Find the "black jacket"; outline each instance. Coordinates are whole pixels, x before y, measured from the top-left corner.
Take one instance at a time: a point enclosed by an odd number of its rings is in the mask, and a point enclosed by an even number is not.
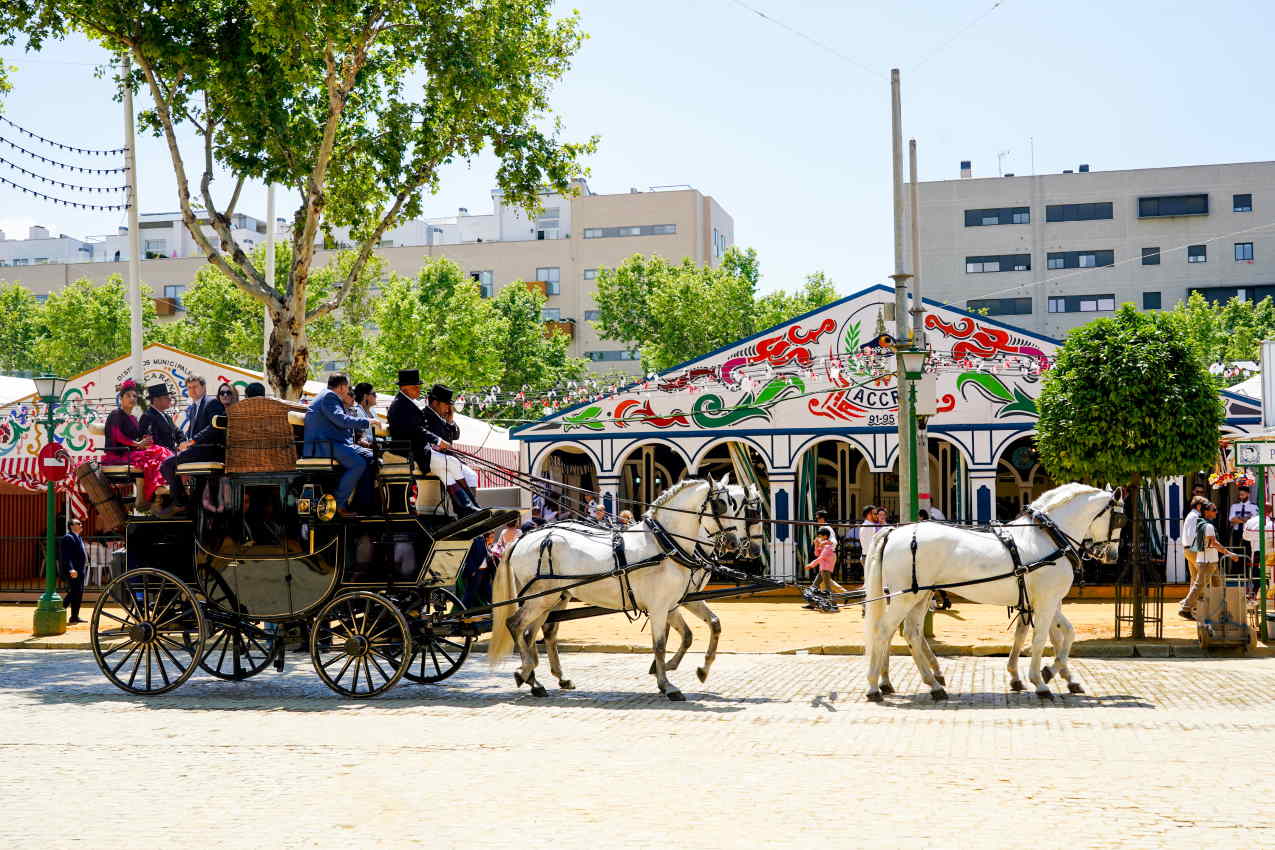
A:
[[[172,422],[166,414],[152,407],[147,409],[142,415],[139,424],[143,434],[149,434],[153,439],[154,443],[175,452],[178,443],[182,441],[183,434]]]
[[[395,397],[388,410],[387,421],[391,441],[410,445],[413,457],[422,469],[428,469],[429,447],[441,441],[453,442],[459,439],[459,427],[453,423],[448,423],[430,408],[422,408],[400,391]]]
[[[213,416],[226,416],[226,408],[220,400],[213,398],[205,407],[205,414],[202,418],[205,423],[201,429],[190,436],[197,445],[224,445],[225,435],[225,430],[212,427]]]
[[[70,581],[84,582],[85,572],[87,559],[82,540],[72,533],[68,532],[60,538],[59,544],[60,556],[63,577]],[[71,579],[69,574],[71,570],[77,571],[78,575],[76,579]]]
[[[188,437],[192,438],[210,424],[214,404],[221,408],[224,413],[224,408],[216,397],[206,395],[202,400],[203,406],[197,415],[193,415],[193,409],[197,403],[192,402],[187,409],[187,414],[192,417],[188,423],[186,432]]]

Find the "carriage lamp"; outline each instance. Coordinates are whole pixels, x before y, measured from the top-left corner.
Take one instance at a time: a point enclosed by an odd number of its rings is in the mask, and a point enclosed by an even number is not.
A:
[[[45,552],[46,590],[39,600],[34,613],[32,633],[35,637],[64,634],[67,628],[67,615],[60,596],[56,591],[57,575],[55,547],[56,503],[56,488],[52,482],[46,482],[46,529]],[[59,421],[54,414],[68,380],[50,375],[43,375],[34,379],[37,393],[45,407],[45,423],[47,443],[53,444],[55,428]]]
[[[918,381],[923,375],[924,368],[930,354],[929,350],[908,348],[896,350],[896,355],[901,362],[903,371],[909,381]]]
[[[919,511],[916,401],[916,382],[922,378],[925,365],[930,353],[925,349],[895,347],[899,371],[906,380],[910,415],[907,422],[907,447],[909,462],[909,487],[908,521],[915,522],[919,520]]]

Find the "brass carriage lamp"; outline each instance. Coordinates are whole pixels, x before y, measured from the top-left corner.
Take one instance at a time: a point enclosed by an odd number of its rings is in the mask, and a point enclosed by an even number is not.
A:
[[[46,529],[45,552],[46,590],[38,601],[33,620],[33,636],[57,635],[64,633],[67,627],[67,615],[60,596],[56,591],[57,577],[55,547],[56,501],[55,487],[53,481],[46,481]],[[37,394],[45,405],[45,419],[47,443],[54,444],[53,434],[57,423],[55,411],[67,383],[67,379],[49,375],[42,375],[34,379]]]
[[[925,365],[930,355],[928,349],[895,347],[898,370],[906,380],[910,414],[907,423],[907,455],[910,462],[909,485],[908,521],[916,522],[919,518],[918,468],[916,397],[916,384],[923,376]]]

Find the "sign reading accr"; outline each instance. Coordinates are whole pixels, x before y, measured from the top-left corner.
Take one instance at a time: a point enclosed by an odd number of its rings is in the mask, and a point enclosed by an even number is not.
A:
[[[1235,447],[1236,466],[1244,467],[1275,466],[1275,441],[1236,441]]]
[[[68,476],[70,469],[70,457],[63,447],[55,443],[49,443],[42,447],[38,455],[38,466],[41,477],[47,482],[56,482],[64,480]]]

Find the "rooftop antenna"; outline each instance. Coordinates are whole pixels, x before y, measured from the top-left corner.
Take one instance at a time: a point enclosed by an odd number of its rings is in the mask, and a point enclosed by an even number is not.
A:
[[[1007,149],[997,154],[998,170],[1000,176],[1004,176],[1003,163],[1003,159],[1011,153],[1011,150]]]

